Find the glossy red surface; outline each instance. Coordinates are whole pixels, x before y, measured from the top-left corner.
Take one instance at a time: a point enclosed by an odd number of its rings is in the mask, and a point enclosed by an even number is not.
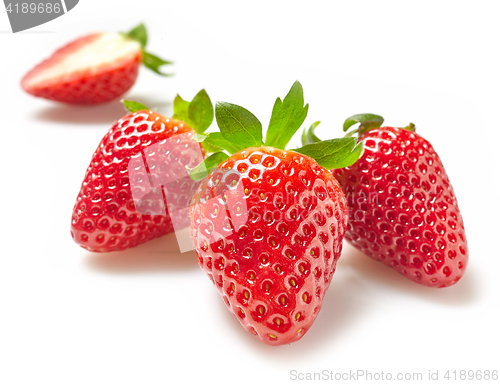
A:
[[[366,132],[360,138],[364,146],[364,153],[361,159],[352,166],[332,171],[346,195],[349,212],[349,224],[345,237],[354,246],[367,255],[384,263],[415,282],[433,287],[445,287],[456,283],[464,274],[468,261],[468,250],[463,221],[453,189],[440,158],[429,142],[414,132],[402,128],[384,127]]]
[[[246,330],[270,345],[288,344],[300,339],[312,325],[321,307],[323,298],[335,271],[342,247],[342,240],[347,224],[347,209],[344,196],[337,182],[331,174],[312,159],[294,152],[265,147],[247,149],[237,153],[218,167],[201,185],[194,197],[194,204],[191,209],[192,224],[191,229],[199,264],[217,288],[227,306]]]
[[[178,210],[189,207],[190,198],[199,184],[191,181],[188,176],[186,168],[196,166],[204,154],[199,144],[192,139],[194,131],[182,121],[170,119],[151,111],[140,111],[128,115],[117,121],[103,139],[92,157],[74,207],[71,226],[71,234],[75,241],[85,249],[96,252],[104,252],[129,248],[173,231],[171,214],[184,214],[176,220],[185,226],[189,226],[189,219],[186,213]],[[168,206],[173,207],[174,213],[168,211]]]

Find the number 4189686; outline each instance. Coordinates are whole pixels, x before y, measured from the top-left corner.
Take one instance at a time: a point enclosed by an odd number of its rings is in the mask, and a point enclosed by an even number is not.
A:
[[[477,371],[471,370],[455,370],[453,371],[446,371],[444,378],[448,380],[455,380],[453,381],[460,380],[498,380],[499,375],[497,370],[489,371],[491,370],[475,370]]]
[[[7,12],[10,13],[12,12],[19,13],[61,13],[62,9],[59,3],[51,4],[53,3],[26,3],[18,4],[20,3],[13,4],[9,3],[6,8]]]

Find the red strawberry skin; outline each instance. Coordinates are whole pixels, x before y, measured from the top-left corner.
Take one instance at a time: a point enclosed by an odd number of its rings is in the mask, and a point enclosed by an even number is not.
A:
[[[221,164],[203,181],[193,198],[191,210],[191,231],[199,264],[217,288],[228,308],[236,317],[245,329],[269,345],[283,345],[299,340],[311,326],[320,310],[325,293],[329,285],[342,249],[342,241],[348,221],[346,201],[338,183],[332,175],[309,157],[293,152],[268,147],[246,148]],[[246,209],[248,214],[240,220]]]
[[[182,121],[167,118],[152,111],[143,110],[125,116],[116,122],[104,137],[95,152],[88,168],[73,210],[71,228],[71,234],[75,242],[87,250],[95,252],[104,252],[127,249],[173,231],[172,215],[177,214],[176,221],[189,227],[189,217],[186,211],[183,218],[181,209],[188,209],[189,203],[185,196],[192,196],[199,185],[188,178],[186,167],[195,167],[203,158],[203,151],[198,143],[192,139],[194,131]]]
[[[349,212],[349,224],[345,237],[355,247],[367,255],[391,267],[413,281],[431,287],[445,287],[455,284],[464,274],[468,261],[468,250],[463,221],[452,186],[440,159],[430,143],[416,133],[406,129],[389,127],[383,127],[366,132],[359,137],[364,146],[364,154],[354,165],[332,171],[346,195]]]
[[[142,58],[141,46],[137,42],[116,33],[97,33],[78,38],[58,50],[49,58],[36,66],[24,76],[21,82],[22,88],[31,95],[61,102],[76,104],[96,104],[106,102],[118,98],[131,88],[137,77]],[[91,62],[88,57],[94,58]],[[76,61],[81,65],[75,65]],[[85,60],[89,60],[88,65]]]

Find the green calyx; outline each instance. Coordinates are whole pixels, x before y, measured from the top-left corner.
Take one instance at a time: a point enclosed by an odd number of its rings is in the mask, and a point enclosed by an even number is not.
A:
[[[204,179],[209,173],[209,172],[215,168],[221,163],[229,158],[229,155],[223,152],[217,152],[212,154],[197,166],[190,172],[190,176],[192,180],[197,181]]]
[[[322,141],[315,135],[314,131],[316,127],[320,124],[320,121],[317,121],[311,125],[307,130],[306,127],[303,131],[301,139],[303,145],[316,143]]]
[[[352,165],[362,156],[363,150],[362,143],[358,143],[354,137],[349,137],[327,140],[321,140],[315,133],[315,129],[321,123],[317,121],[310,126],[309,129],[304,128],[302,135],[302,142],[303,146],[295,151],[309,156],[315,159],[319,164],[328,169],[343,168]]]
[[[304,146],[295,150],[295,151],[311,157],[317,161],[317,163],[327,169],[343,168],[354,164],[361,156],[363,152],[363,147],[362,143],[357,143],[357,140],[353,137],[346,138],[341,138],[322,141],[304,145]]]
[[[278,97],[275,102],[266,136],[266,141],[265,145],[275,147],[280,149],[284,149],[292,137],[298,130],[307,116],[309,104],[304,105],[303,88],[297,80],[292,86],[289,92],[286,96],[283,101]]]
[[[160,66],[172,64],[172,62],[163,60],[157,56],[150,53],[145,50],[147,43],[148,39],[147,32],[145,27],[142,23],[130,31],[128,33],[124,33],[124,35],[136,41],[141,45],[142,53],[142,62],[146,67],[160,75],[165,76],[171,76],[172,74],[165,73],[160,70]]]
[[[203,134],[208,127],[212,124],[214,116],[214,109],[211,101],[208,95],[204,89],[201,89],[190,102],[183,99],[178,95],[176,97],[173,104],[174,112],[173,119],[181,120],[195,130],[197,140],[201,142],[208,136]],[[127,100],[122,100],[125,108],[128,112],[134,113],[143,110],[149,110],[151,109],[139,102]],[[215,152],[221,149],[217,146],[214,151],[206,148],[210,152]]]
[[[350,127],[358,123],[360,124],[355,130],[347,133],[347,136],[352,136],[355,134],[361,135],[363,133],[373,129],[381,127],[385,119],[381,116],[373,114],[358,114],[352,116],[345,120],[343,127],[344,132],[348,131]]]
[[[203,132],[212,124],[214,116],[214,109],[211,101],[206,91],[203,89],[197,93],[191,102],[186,101],[179,95],[176,96],[173,103],[174,113],[173,118],[184,121],[197,132],[199,141],[204,141],[199,138],[204,137]]]
[[[125,108],[128,112],[133,113],[143,110],[150,110],[149,108],[139,102],[127,100],[122,100],[122,102]]]
[[[373,129],[380,128],[384,122],[384,118],[381,116],[373,114],[356,114],[346,119],[343,125],[344,132],[348,131],[355,124],[359,123],[359,126],[352,130],[346,133],[346,137],[349,137],[357,135],[360,136],[360,135]],[[415,132],[415,126],[412,122],[408,126],[400,128]]]
[[[410,122],[410,124],[408,126],[404,127],[401,128],[404,129],[414,132],[416,131],[416,127],[415,124],[414,124]]]
[[[291,139],[300,128],[307,115],[308,109],[308,104],[304,105],[303,88],[297,80],[283,100],[278,97],[273,108],[264,143],[262,123],[251,112],[240,106],[224,102],[217,102],[215,108],[215,117],[220,131],[198,136],[198,140],[203,143],[205,149],[210,148],[214,149],[214,154],[210,156],[191,173],[192,178],[200,179],[232,154],[249,147],[269,146],[284,150]],[[319,122],[315,122],[309,129],[303,133],[303,147],[292,150],[313,158],[322,166],[328,169],[339,168],[351,165],[359,158],[362,152],[362,145],[356,143],[356,138],[344,138],[322,141],[313,133]]]

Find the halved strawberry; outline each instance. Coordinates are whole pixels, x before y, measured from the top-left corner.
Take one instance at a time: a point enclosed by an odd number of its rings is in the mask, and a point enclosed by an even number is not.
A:
[[[133,86],[136,80],[141,62],[147,67],[161,75],[167,75],[159,71],[159,67],[170,63],[144,51],[147,41],[147,35],[145,27],[141,24],[126,34],[114,32],[91,34],[77,39],[56,51],[51,57],[39,64],[25,75],[21,82],[22,89],[35,96],[66,103],[83,104],[97,104],[114,99],[122,95]]]

